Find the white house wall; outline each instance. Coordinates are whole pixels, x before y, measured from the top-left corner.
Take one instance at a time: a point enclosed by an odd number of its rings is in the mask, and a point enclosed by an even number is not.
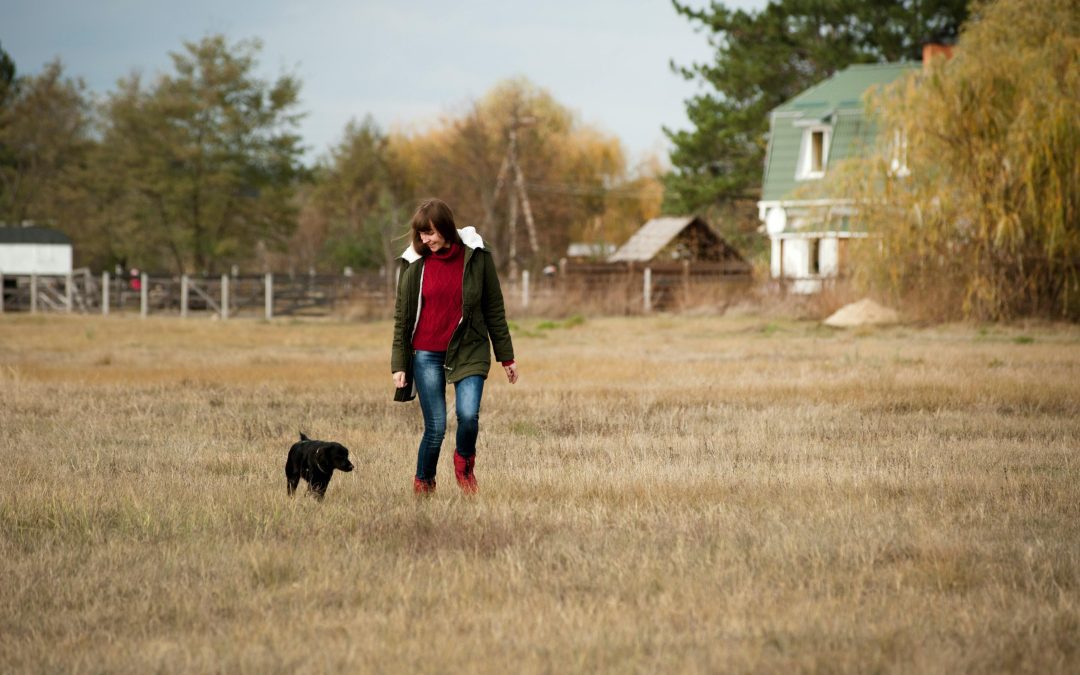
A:
[[[785,277],[805,277],[809,275],[808,263],[809,261],[809,251],[808,240],[804,239],[789,238],[784,241],[783,250],[783,271]]]
[[[834,237],[826,237],[819,240],[819,274],[824,277],[828,277],[837,276],[839,269],[839,240]]]
[[[17,244],[0,244],[0,273],[7,275],[26,275],[31,274],[54,275],[65,275],[71,273],[73,257],[71,244],[35,244],[19,243]]]

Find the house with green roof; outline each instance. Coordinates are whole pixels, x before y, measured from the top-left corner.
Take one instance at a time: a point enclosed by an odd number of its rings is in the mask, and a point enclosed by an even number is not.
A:
[[[789,282],[793,291],[807,293],[819,292],[824,280],[841,274],[845,263],[847,243],[850,239],[867,236],[858,227],[852,202],[848,199],[807,197],[815,182],[823,180],[842,160],[858,155],[874,145],[877,128],[864,110],[863,95],[870,87],[887,84],[920,67],[916,61],[890,64],[869,64],[849,66],[772,110],[761,200],[758,204],[759,217],[771,242],[771,277]],[[896,166],[898,173],[907,169]]]

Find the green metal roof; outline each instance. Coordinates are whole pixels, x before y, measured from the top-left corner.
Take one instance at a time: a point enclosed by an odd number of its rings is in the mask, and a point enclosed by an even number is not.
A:
[[[797,180],[796,176],[805,126],[808,121],[820,121],[832,130],[825,167],[826,172],[839,161],[859,154],[863,148],[873,145],[877,131],[875,123],[863,115],[862,95],[872,86],[887,84],[921,66],[916,62],[853,65],[801,93],[773,110],[769,148],[765,163],[765,172],[762,191],[762,201],[772,201],[788,198],[795,189],[814,182]]]
[[[808,89],[774,109],[772,113],[795,112],[812,113],[818,111],[825,113],[835,109],[862,108],[861,97],[870,86],[890,83],[905,73],[920,68],[919,62],[900,62],[885,64],[860,64],[850,66]]]

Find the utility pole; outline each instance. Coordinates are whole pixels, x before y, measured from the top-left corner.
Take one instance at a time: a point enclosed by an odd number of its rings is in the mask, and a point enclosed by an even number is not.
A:
[[[517,132],[519,128],[536,124],[535,116],[519,117],[517,109],[515,108],[507,136],[507,151],[499,170],[491,202],[493,210],[503,189],[506,185],[511,171],[513,172],[513,189],[508,190],[508,215],[509,271],[511,278],[518,278],[517,244],[517,218],[519,204],[524,215],[531,252],[535,255],[539,249],[536,229],[530,202],[525,186],[524,174],[517,160]],[[484,226],[490,225],[492,217],[490,210]]]

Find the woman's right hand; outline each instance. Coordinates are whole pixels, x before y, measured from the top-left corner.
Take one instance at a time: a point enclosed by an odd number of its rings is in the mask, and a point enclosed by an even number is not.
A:
[[[396,388],[403,388],[406,383],[406,373],[403,371],[393,372],[393,380]]]

